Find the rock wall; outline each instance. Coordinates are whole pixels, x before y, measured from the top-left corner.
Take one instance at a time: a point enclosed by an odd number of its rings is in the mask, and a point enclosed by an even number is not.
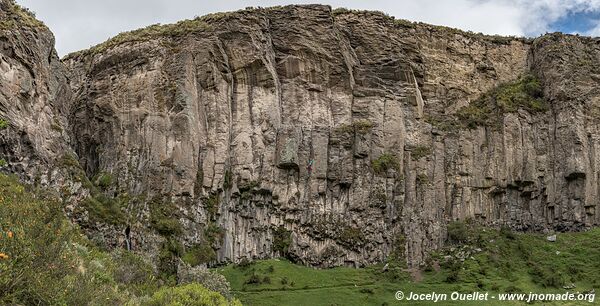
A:
[[[66,76],[67,70],[58,57],[54,47],[54,37],[50,31],[28,11],[16,5],[11,0],[0,0],[0,118],[2,122],[0,129],[0,168],[4,171],[15,173],[28,183],[46,186],[61,186],[77,190],[82,184],[72,184],[71,176],[62,167],[62,155],[74,152],[69,147],[70,133],[68,120],[71,98],[71,90]]]
[[[160,242],[175,238],[188,248],[209,246],[216,254],[209,262],[228,262],[284,255],[313,266],[364,265],[385,260],[390,255],[404,255],[411,266],[421,263],[428,252],[444,244],[449,221],[470,219],[493,226],[506,225],[519,230],[581,230],[599,223],[595,208],[598,198],[597,146],[600,103],[597,92],[599,54],[595,39],[554,34],[531,40],[488,36],[390,18],[382,13],[332,10],[327,6],[308,5],[257,9],[211,15],[173,25],[151,27],[120,35],[102,45],[65,57],[71,88],[42,101],[59,101],[50,108],[68,128],[58,139],[74,150],[88,179],[101,186],[104,196],[120,199],[127,222],[91,225],[90,235],[102,236],[107,244],[120,247],[125,239],[135,249],[157,254]],[[497,86],[531,72],[540,79],[547,108],[534,113],[524,107],[497,115],[497,125],[444,125]],[[63,69],[49,50],[41,52],[61,78]],[[60,135],[36,128],[30,135]],[[23,121],[22,129],[36,126]],[[8,86],[5,75],[0,86]]]

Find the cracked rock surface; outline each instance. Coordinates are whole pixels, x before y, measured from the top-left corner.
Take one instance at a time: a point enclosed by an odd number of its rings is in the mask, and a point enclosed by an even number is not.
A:
[[[129,238],[135,249],[155,253],[165,235],[157,230],[156,205],[168,209],[167,215],[181,226],[181,231],[168,232],[187,247],[207,245],[216,253],[211,262],[232,262],[285,255],[304,264],[322,267],[345,265],[361,266],[382,261],[395,252],[402,252],[410,266],[420,264],[429,252],[443,246],[449,221],[470,219],[493,226],[506,225],[518,230],[581,230],[599,223],[596,207],[599,197],[600,136],[599,49],[596,39],[552,33],[533,40],[486,36],[430,25],[397,21],[380,13],[333,10],[327,6],[307,5],[248,10],[200,18],[189,31],[153,32],[70,55],[60,62],[52,48],[52,36],[47,29],[3,30],[0,39],[0,114],[11,121],[10,129],[0,131],[1,153],[10,157],[8,169],[30,180],[40,173],[46,178],[56,168],[42,166],[72,151],[90,183],[102,185],[103,196],[127,199],[121,207],[127,222],[108,224],[82,216],[73,218],[87,225],[89,234],[116,248]],[[513,82],[527,73],[538,77],[547,109],[539,111],[521,108],[495,116],[495,125],[442,125],[502,83]],[[46,179],[44,184],[59,186],[65,181]]]

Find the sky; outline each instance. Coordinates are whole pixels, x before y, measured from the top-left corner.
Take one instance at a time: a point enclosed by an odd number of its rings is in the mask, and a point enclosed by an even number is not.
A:
[[[60,56],[96,45],[119,33],[158,23],[171,23],[184,19],[189,19],[210,13],[236,10],[251,6],[267,7],[275,5],[317,3],[354,9],[379,10],[397,18],[423,22],[490,34],[535,37],[548,32],[558,32],[595,36],[600,36],[600,0],[395,0],[371,0],[367,1],[349,0],[294,1],[268,0],[221,0],[217,1],[195,0],[62,0],[16,0],[19,4],[28,8],[53,31],[56,38],[56,48]]]

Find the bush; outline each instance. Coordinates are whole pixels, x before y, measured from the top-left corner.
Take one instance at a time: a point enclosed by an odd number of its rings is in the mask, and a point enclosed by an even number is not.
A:
[[[230,285],[226,278],[222,274],[215,273],[202,266],[192,267],[184,263],[178,267],[177,280],[179,285],[194,283],[199,283],[208,289],[219,293],[227,298],[231,298],[232,296],[230,292]]]
[[[9,127],[9,123],[8,121],[4,119],[0,119],[0,130],[1,130],[5,129]]]
[[[217,292],[211,291],[199,284],[188,284],[186,285],[179,286],[172,288],[162,288],[155,293],[145,305],[154,306],[152,305],[161,306],[166,305],[205,306],[209,305],[214,306],[241,306],[241,303],[235,299],[229,301],[223,296]]]
[[[261,281],[260,277],[256,274],[252,274],[245,282],[245,284],[255,284],[257,285],[261,283]]]
[[[101,172],[103,173],[98,174],[96,179],[94,180],[97,186],[102,188],[103,189],[107,189],[113,183],[113,179],[111,174],[105,172]]]
[[[374,294],[374,290],[371,288],[364,288],[360,289],[361,294],[362,293],[369,294]]]
[[[432,152],[431,148],[430,147],[422,146],[418,146],[411,150],[411,158],[414,160],[418,160],[422,158],[431,154]]]
[[[186,263],[192,266],[196,266],[200,264],[208,263],[216,260],[216,253],[213,248],[209,245],[205,243],[206,244],[196,245],[191,248],[183,254],[182,260]]]
[[[160,234],[165,237],[182,235],[183,229],[177,217],[177,212],[178,210],[174,203],[156,198],[149,203],[150,209],[150,223],[153,228]]]
[[[280,226],[275,230],[273,232],[273,250],[279,253],[279,255],[284,257],[288,255],[288,251],[292,241],[291,238],[291,232],[286,229],[282,226]]]
[[[560,288],[564,283],[561,273],[552,268],[546,268],[539,265],[531,262],[531,270],[528,272],[531,276],[533,282],[540,285],[544,287],[556,288]]]
[[[121,209],[121,204],[118,200],[108,197],[98,192],[95,196],[91,196],[82,202],[83,206],[89,214],[91,220],[94,221],[104,222],[109,224],[118,225],[126,223],[127,218]]]
[[[516,239],[516,235],[510,228],[506,226],[502,226],[500,230],[500,234],[504,237],[510,240],[514,240]]]
[[[262,283],[265,284],[270,284],[271,282],[271,280],[269,276],[264,276],[262,280]]]
[[[353,133],[360,135],[368,134],[374,126],[374,125],[371,121],[363,119],[364,120],[357,120],[349,124],[343,124],[339,126],[335,129],[336,132],[346,134],[355,134]]]
[[[114,263],[113,273],[115,281],[121,284],[126,284],[127,288],[132,290],[133,293],[142,295],[157,289],[158,285],[155,277],[155,273],[152,264],[144,258],[129,251],[121,249],[118,249],[113,252],[112,257],[113,265]]]
[[[339,235],[338,239],[341,244],[350,248],[355,248],[359,247],[363,245],[365,241],[365,236],[361,229],[349,226],[343,226]]]
[[[104,268],[110,261],[106,255],[102,256],[95,252],[90,251],[84,246],[86,242],[76,228],[72,226],[64,216],[60,202],[42,191],[29,192],[13,178],[0,174],[0,227],[0,251],[3,255],[0,262],[0,305],[36,305],[65,304],[72,305],[95,304],[121,304],[127,299],[125,295],[117,291],[111,274]]]
[[[454,221],[449,223],[447,228],[449,240],[453,242],[463,243],[467,241],[468,239],[468,229],[465,223],[460,221]]]
[[[401,171],[400,170],[400,164],[395,156],[389,153],[384,153],[376,159],[372,161],[372,167],[375,173],[381,175],[386,174],[388,170],[393,169],[397,172]]]

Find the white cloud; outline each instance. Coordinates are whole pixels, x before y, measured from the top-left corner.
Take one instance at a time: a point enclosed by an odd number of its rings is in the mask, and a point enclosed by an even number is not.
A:
[[[61,55],[81,49],[87,48],[121,32],[157,23],[168,23],[213,12],[235,10],[250,6],[265,6],[291,4],[310,3],[310,1],[287,0],[232,0],[210,1],[186,0],[106,0],[102,1],[82,0],[16,0],[21,4],[33,10],[55,33],[57,40],[57,49]],[[491,34],[526,36],[536,36],[547,31],[554,31],[550,27],[552,23],[572,13],[585,12],[600,12],[600,0],[401,0],[397,1],[381,0],[362,1],[356,0],[325,0],[319,2],[336,7],[342,7],[383,11],[395,17]],[[593,35],[600,35],[600,21],[598,27],[582,33]]]

